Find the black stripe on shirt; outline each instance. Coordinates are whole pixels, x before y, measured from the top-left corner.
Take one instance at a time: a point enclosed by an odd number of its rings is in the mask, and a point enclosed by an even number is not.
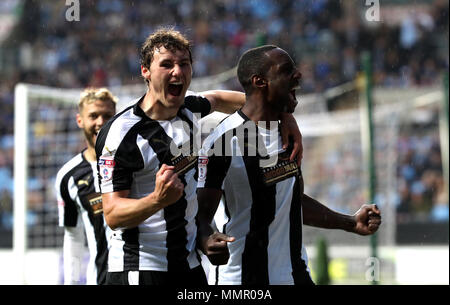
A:
[[[164,216],[166,223],[167,236],[166,239],[167,251],[168,271],[183,271],[190,270],[187,258],[190,252],[186,249],[187,241],[187,232],[185,228],[187,222],[184,217],[187,206],[187,202],[185,198],[185,192],[183,191],[182,197],[176,202],[164,208]],[[161,167],[163,163],[168,164],[173,156],[170,151],[170,144],[172,140],[165,132],[158,122],[150,119],[148,119],[143,133],[141,135],[148,140],[150,146],[156,154]],[[186,181],[183,174],[179,178],[186,187]]]
[[[122,239],[124,242],[123,250],[124,252],[124,270],[133,271],[139,271],[139,231],[138,226],[130,229],[125,229],[122,234]]]
[[[302,233],[302,226],[301,203],[301,199],[302,193],[300,184],[304,181],[298,177],[295,177],[295,183],[291,203],[290,216],[289,214],[290,222],[290,235],[289,239],[290,243],[290,253],[292,268],[292,275],[294,279],[294,284],[298,285],[303,281],[302,277],[305,267],[305,265],[301,257]]]
[[[75,227],[77,224],[78,211],[77,204],[71,197],[69,191],[69,181],[72,176],[78,171],[79,171],[79,167],[80,163],[65,174],[61,181],[60,188],[61,196],[64,202],[64,226],[71,227]],[[75,178],[73,183],[76,183]],[[77,191],[78,193],[78,188]]]
[[[258,151],[257,156],[250,156],[244,155],[243,158],[252,195],[252,201],[249,232],[246,237],[244,249],[242,256],[242,285],[266,285],[270,284],[269,278],[268,263],[269,226],[275,217],[276,207],[276,185],[267,186],[263,183],[260,168],[260,163],[261,157]],[[256,134],[250,134],[253,130],[248,130],[248,133],[244,133],[244,147],[247,147],[248,137],[252,137],[256,136],[256,147],[258,147],[258,142],[263,140],[255,130]]]

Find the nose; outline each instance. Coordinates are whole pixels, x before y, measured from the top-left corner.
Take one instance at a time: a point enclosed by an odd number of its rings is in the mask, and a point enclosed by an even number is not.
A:
[[[97,126],[102,127],[106,121],[104,117],[100,115],[100,116],[97,117],[96,124]]]
[[[294,74],[294,78],[300,80],[302,77],[302,75],[300,71],[298,70],[300,69],[296,69]]]
[[[174,64],[172,71],[172,75],[174,76],[178,76],[182,74],[182,70],[179,64]]]

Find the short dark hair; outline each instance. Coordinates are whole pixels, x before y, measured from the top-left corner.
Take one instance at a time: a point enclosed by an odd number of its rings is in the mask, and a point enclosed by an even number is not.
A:
[[[147,37],[146,41],[145,41],[140,50],[140,62],[143,67],[149,68],[153,59],[154,51],[158,48],[163,47],[171,51],[179,50],[184,51],[188,51],[191,64],[192,63],[191,46],[190,42],[184,35],[177,31],[172,27],[164,27],[159,29]]]
[[[251,92],[251,79],[254,75],[265,76],[271,64],[267,57],[267,52],[274,49],[279,47],[272,45],[266,45],[258,47],[245,51],[239,60],[238,64],[237,73],[239,81],[247,94]]]

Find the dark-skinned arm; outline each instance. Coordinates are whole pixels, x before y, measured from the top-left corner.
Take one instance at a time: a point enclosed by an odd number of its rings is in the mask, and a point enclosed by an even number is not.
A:
[[[347,215],[336,212],[328,208],[316,200],[304,194],[302,198],[303,221],[305,225],[328,229],[339,229],[354,233],[361,235],[369,235],[375,233],[378,229],[381,222],[381,214],[376,205],[364,205],[353,215]]]
[[[199,208],[196,218],[197,220],[197,246],[208,258],[213,265],[222,265],[228,263],[229,253],[227,243],[234,241],[234,238],[218,232],[215,232],[211,225],[215,213],[217,209],[222,195],[222,191],[218,189],[208,188],[201,188],[197,190],[197,196]]]

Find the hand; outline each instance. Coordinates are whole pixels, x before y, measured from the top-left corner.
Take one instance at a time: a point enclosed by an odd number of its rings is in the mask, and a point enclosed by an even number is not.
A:
[[[176,202],[183,194],[184,186],[180,179],[179,179],[174,166],[169,166],[164,163],[156,174],[156,182],[155,189],[151,195],[156,199],[154,200],[164,207]]]
[[[355,225],[354,232],[361,235],[370,235],[375,233],[378,229],[381,223],[381,212],[375,204],[370,205],[364,205],[355,213],[354,218],[356,223]]]
[[[299,129],[296,121],[293,115],[288,113],[282,113],[280,118],[281,124],[280,123],[282,141],[283,145],[283,149],[287,148],[289,144],[289,138],[292,138],[294,142],[293,145],[293,149],[290,156],[290,161],[293,161],[297,156],[297,162],[298,166],[301,166],[301,162],[303,157],[302,135]]]
[[[204,253],[208,258],[213,265],[222,265],[227,264],[229,257],[229,251],[227,245],[228,242],[232,242],[236,239],[220,232],[216,232],[208,236],[208,238],[204,242],[203,250],[204,248]]]

